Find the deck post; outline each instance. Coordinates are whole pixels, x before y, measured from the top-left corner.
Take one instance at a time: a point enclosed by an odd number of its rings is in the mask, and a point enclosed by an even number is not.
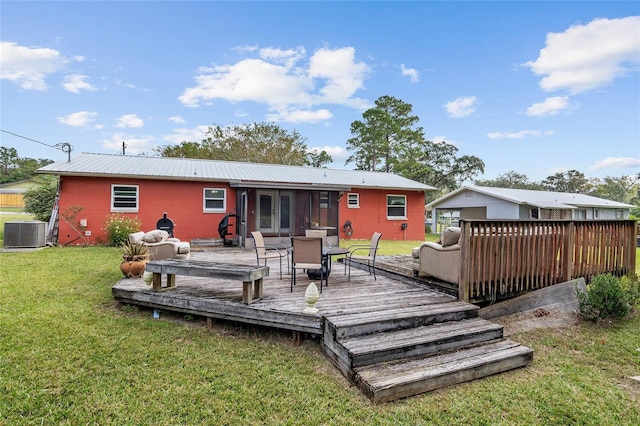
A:
[[[458,299],[469,303],[469,284],[468,286],[469,276],[468,268],[469,266],[469,244],[470,225],[462,219],[460,222],[461,233],[459,241],[460,247],[460,254],[461,258],[458,282]]]

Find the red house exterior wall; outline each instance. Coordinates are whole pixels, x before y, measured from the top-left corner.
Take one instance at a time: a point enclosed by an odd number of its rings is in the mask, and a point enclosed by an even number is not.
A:
[[[60,201],[59,244],[82,244],[83,242],[64,220],[62,215],[69,206],[83,206],[82,210],[76,219],[87,219],[87,230],[92,234],[86,238],[90,244],[106,243],[106,234],[103,229],[105,221],[113,214],[110,212],[112,184],[139,185],[138,213],[121,213],[128,217],[138,217],[142,222],[142,230],[148,231],[154,229],[158,220],[162,218],[164,211],[174,223],[174,236],[185,241],[197,238],[218,238],[218,225],[225,213],[203,213],[203,188],[225,188],[227,192],[227,213],[235,208],[235,189],[222,182],[203,182],[114,178],[102,178],[61,176]]]
[[[354,189],[348,193],[359,193],[359,208],[349,208],[347,204],[347,193],[344,194],[339,203],[339,214],[340,222],[339,235],[340,239],[370,239],[374,232],[382,232],[382,239],[394,240],[423,241],[425,236],[424,220],[425,216],[425,196],[423,192],[409,191],[366,189]],[[405,195],[407,200],[407,219],[387,219],[387,195]],[[352,222],[353,233],[350,237],[345,234],[344,225],[347,220]],[[408,224],[405,230],[401,229],[404,223]]]
[[[84,207],[76,219],[87,219],[86,231],[90,231],[91,235],[86,238],[89,244],[100,244],[106,242],[105,221],[113,214],[121,214],[128,217],[138,217],[142,222],[142,231],[154,230],[157,222],[165,213],[175,223],[174,236],[186,242],[197,238],[219,238],[218,225],[225,213],[203,213],[203,188],[226,188],[226,213],[232,212],[236,206],[236,189],[223,182],[209,182],[114,178],[62,176],[60,194],[60,215],[58,239],[59,244],[80,244],[84,243],[62,218],[67,208],[73,206]],[[385,240],[407,240],[420,241],[424,240],[424,213],[425,197],[423,192],[370,189],[357,189],[348,193],[359,193],[359,208],[348,208],[346,192],[339,203],[339,225],[338,234],[340,239],[369,239],[375,231],[381,232]],[[138,213],[110,213],[112,184],[139,185]],[[389,194],[407,196],[407,219],[387,219],[387,198]],[[347,236],[342,228],[346,220],[351,220],[354,234]],[[408,224],[405,230],[401,228],[404,223]]]

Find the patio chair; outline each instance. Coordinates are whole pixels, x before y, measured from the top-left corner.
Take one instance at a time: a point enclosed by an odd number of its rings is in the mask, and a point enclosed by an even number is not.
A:
[[[349,270],[348,280],[350,280],[350,276],[351,264],[353,260],[364,263],[366,261],[369,273],[369,275],[373,271],[374,280],[377,280],[375,268],[375,263],[379,241],[381,237],[382,233],[375,232],[372,237],[370,245],[359,244],[348,247],[349,253],[344,257],[345,267],[345,274],[348,262]],[[355,254],[365,252],[367,254]]]
[[[327,247],[327,231],[325,230],[318,230],[309,229],[305,230],[305,236],[309,237],[322,238],[322,245],[324,251]]]
[[[289,250],[284,244],[273,244],[265,245],[263,236],[260,231],[253,231],[251,234],[254,240],[255,249],[257,258],[257,265],[260,265],[261,261],[264,260],[264,265],[267,266],[267,259],[279,259],[280,263],[280,279],[282,279],[282,260],[285,256],[287,260],[287,271],[289,271]]]
[[[322,292],[323,282],[328,286],[328,274],[325,273],[326,269],[323,265],[325,261],[325,256],[323,255],[322,238],[295,236],[291,238],[293,252],[292,250],[291,293],[293,290],[293,286],[296,285],[296,269],[311,270],[320,270],[320,292]]]

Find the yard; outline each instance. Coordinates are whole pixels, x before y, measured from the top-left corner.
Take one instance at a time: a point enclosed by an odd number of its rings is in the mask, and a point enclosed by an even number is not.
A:
[[[640,316],[598,327],[586,322],[566,329],[537,330],[519,334],[511,338],[535,350],[534,362],[526,368],[388,404],[373,405],[356,389],[352,387],[320,353],[318,342],[307,338],[300,347],[292,344],[290,334],[220,322],[210,331],[202,319],[162,313],[157,321],[150,311],[117,305],[111,295],[111,286],[121,278],[118,249],[103,247],[64,247],[25,253],[0,253],[0,387],[0,424],[359,424],[555,424],[640,425],[640,384],[627,377],[640,375]],[[406,253],[417,242],[380,243],[385,254]]]

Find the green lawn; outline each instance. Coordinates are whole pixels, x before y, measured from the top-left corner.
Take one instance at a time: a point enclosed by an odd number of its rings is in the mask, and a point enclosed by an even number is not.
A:
[[[640,385],[627,377],[640,375],[640,316],[598,327],[586,322],[566,329],[532,331],[511,338],[535,350],[534,362],[526,368],[384,405],[373,405],[351,386],[321,354],[317,340],[307,338],[301,346],[294,346],[288,333],[221,322],[209,331],[202,319],[162,313],[160,320],[154,320],[151,311],[119,306],[111,297],[111,286],[121,278],[118,249],[103,247],[50,248],[28,253],[0,253],[0,425],[157,425],[230,424],[438,425],[468,424],[479,425],[636,425],[640,424]]]

